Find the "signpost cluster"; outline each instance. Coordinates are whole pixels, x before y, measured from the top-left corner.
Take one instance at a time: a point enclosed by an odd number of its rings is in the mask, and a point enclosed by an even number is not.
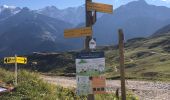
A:
[[[15,64],[15,85],[17,85],[17,74],[18,70],[17,72],[18,68],[17,70],[17,64],[27,64],[27,58],[25,57],[17,57],[17,55],[14,56],[16,57],[5,57],[4,60],[4,64]]]
[[[68,29],[64,31],[64,37],[67,38],[82,37],[86,37],[85,40],[85,50],[86,51],[77,53],[76,60],[76,68],[77,78],[76,76],[77,82],[77,91],[76,91],[78,95],[88,95],[88,100],[94,100],[94,94],[101,94],[106,93],[105,89],[106,85],[106,80],[104,76],[103,75],[105,68],[105,59],[104,52],[97,52],[95,51],[96,45],[95,39],[92,38],[93,33],[92,28],[96,21],[97,12],[110,13],[114,12],[113,11],[113,6],[111,5],[99,3],[92,2],[92,0],[85,0],[86,14],[86,27],[81,28],[77,29]]]

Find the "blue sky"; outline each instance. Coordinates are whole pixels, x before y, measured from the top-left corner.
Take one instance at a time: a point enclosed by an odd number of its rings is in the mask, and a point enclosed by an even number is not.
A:
[[[79,6],[84,4],[85,0],[0,0],[0,5],[16,6],[21,7],[28,7],[32,9],[37,9],[42,8],[46,6],[50,6],[53,5],[61,9],[67,8],[68,7],[72,7]],[[92,0],[95,2],[99,2],[108,4],[112,4],[114,7],[118,7],[119,6],[127,3],[131,1],[136,1],[134,0]],[[170,7],[170,0],[145,0],[150,4],[152,4],[161,6],[165,6]]]

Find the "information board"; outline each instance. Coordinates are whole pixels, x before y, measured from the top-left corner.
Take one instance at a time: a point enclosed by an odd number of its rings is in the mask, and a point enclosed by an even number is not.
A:
[[[76,70],[77,78],[76,76],[77,85],[77,89],[76,91],[77,95],[86,95],[90,93],[100,93],[104,93],[103,87],[104,88],[105,86],[105,82],[104,78],[99,78],[100,83],[98,84],[94,82],[94,79],[97,79],[92,77],[97,77],[103,74],[105,70],[105,61],[104,52],[80,52],[82,53],[77,53],[76,58]],[[97,92],[97,90],[94,92],[94,90],[92,89],[97,88],[98,90],[99,86],[100,85],[101,90]]]

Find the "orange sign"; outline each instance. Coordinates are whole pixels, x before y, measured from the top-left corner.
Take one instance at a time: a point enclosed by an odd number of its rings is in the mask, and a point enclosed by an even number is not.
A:
[[[106,92],[105,88],[106,86],[106,78],[102,76],[95,76],[97,77],[92,77],[92,85],[93,93],[96,94],[105,94]]]
[[[67,38],[79,37],[84,36],[91,36],[92,34],[92,28],[90,27],[84,27],[86,28],[73,29],[69,29],[64,31],[64,37]]]
[[[94,10],[95,11],[107,13],[112,13],[113,11],[113,6],[112,5],[104,4],[99,3],[87,2],[87,10],[89,11],[93,11]]]

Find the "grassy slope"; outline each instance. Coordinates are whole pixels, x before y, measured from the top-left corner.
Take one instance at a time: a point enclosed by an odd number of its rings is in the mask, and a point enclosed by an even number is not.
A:
[[[21,71],[19,71],[18,80],[18,85],[14,91],[9,93],[5,93],[0,96],[0,100],[86,100],[87,98],[88,97],[84,96],[79,97],[74,93],[75,89],[69,90],[71,89],[68,89],[53,85],[47,83],[40,79],[37,73],[30,72],[23,70]],[[0,75],[1,73],[0,79],[5,82],[13,82],[14,78],[13,77],[14,73],[8,71],[0,68]],[[114,96],[116,95],[112,94],[104,95],[97,95],[95,96],[97,100],[102,100],[106,99],[108,100],[112,100],[116,97]],[[137,100],[136,97],[135,97],[130,94],[129,93],[127,100]]]
[[[156,37],[152,37],[145,39],[136,39],[130,40],[126,43],[125,56],[126,61],[125,59],[126,74],[127,78],[138,79],[157,80],[166,81],[170,81],[170,55],[169,51],[170,49],[167,47],[170,47],[170,36],[169,34],[167,35]],[[112,50],[106,51],[106,57],[107,57],[106,61],[108,62],[107,65],[108,67],[109,65],[110,69],[114,69],[115,66],[119,66],[118,59],[118,51],[119,50],[116,49]],[[108,78],[115,78],[119,77],[119,73],[112,70],[107,73]]]

